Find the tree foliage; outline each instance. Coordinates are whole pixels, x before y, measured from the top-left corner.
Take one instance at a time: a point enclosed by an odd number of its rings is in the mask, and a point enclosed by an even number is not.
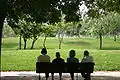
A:
[[[1,10],[0,17],[0,31],[2,35],[3,23],[6,17],[9,25],[10,23],[11,25],[9,26],[14,27],[19,27],[14,24],[17,24],[22,17],[22,20],[24,16],[23,15],[27,16],[26,20],[24,21],[30,21],[38,23],[44,22],[52,23],[59,22],[61,18],[60,18],[62,14],[66,14],[65,19],[67,22],[78,21],[80,20],[79,7],[81,4],[81,2],[85,2],[85,3],[89,10],[88,13],[89,16],[95,17],[99,17],[102,11],[102,13],[106,14],[106,12],[109,12],[114,11],[120,13],[120,1],[118,0],[1,0],[1,4],[0,2],[1,7],[0,8],[4,8],[5,9],[0,9]],[[1,38],[0,41],[2,39],[1,34]],[[0,44],[0,48],[1,50],[1,46]],[[12,20],[12,24],[11,23]]]

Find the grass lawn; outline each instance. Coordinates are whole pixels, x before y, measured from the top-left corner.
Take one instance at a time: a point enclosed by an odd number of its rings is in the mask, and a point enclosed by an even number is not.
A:
[[[62,47],[60,51],[62,59],[63,57],[66,61],[66,59],[68,56],[68,54],[69,50],[73,49],[76,50],[76,57],[80,59],[78,60],[81,60],[83,56],[83,51],[87,49],[90,53],[90,55],[94,57],[95,64],[95,70],[100,71],[102,70],[107,71],[113,71],[120,70],[120,37],[116,42],[111,38],[103,38],[103,50],[99,50],[99,39],[93,38],[64,38],[63,42],[62,43]],[[26,70],[24,71],[31,70],[35,70],[35,64],[37,56],[39,55],[42,47],[43,39],[45,39],[41,37],[36,42],[33,50],[31,50],[29,49],[31,45],[31,41],[29,40],[27,43],[27,50],[18,50],[18,43],[19,39],[17,38],[3,38],[2,42],[1,61],[1,69],[2,71],[15,70]],[[57,38],[52,38],[48,37],[46,42],[46,46],[48,50],[48,54],[51,58],[52,61],[55,57],[55,52],[58,51],[58,43],[59,43]],[[22,46],[23,48],[23,45]]]

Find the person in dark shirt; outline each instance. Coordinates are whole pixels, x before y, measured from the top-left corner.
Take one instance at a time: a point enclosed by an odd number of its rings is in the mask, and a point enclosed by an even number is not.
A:
[[[58,52],[56,52],[56,58],[51,62],[54,63],[65,63],[64,58],[63,60],[60,56],[60,53]],[[54,73],[50,73],[52,74],[52,80],[54,80]],[[60,79],[61,80],[62,80],[61,77],[62,77],[62,73],[59,73]]]
[[[75,50],[70,50],[69,53],[69,57],[67,59],[67,63],[79,63],[79,59],[75,57],[76,55],[76,54]],[[71,72],[70,75],[71,75],[71,79],[74,80],[74,72]]]

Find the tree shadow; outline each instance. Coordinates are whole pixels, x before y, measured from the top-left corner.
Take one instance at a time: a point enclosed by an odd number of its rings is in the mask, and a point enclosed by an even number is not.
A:
[[[0,77],[1,80],[39,80],[39,76],[35,74],[31,74],[27,73],[29,74],[20,74],[17,76],[4,76]],[[101,75],[97,76],[99,75],[91,75],[91,80],[120,80],[120,77],[116,77],[107,75],[108,76],[103,75],[99,76]],[[71,80],[70,75],[63,75],[62,78],[62,80]],[[80,74],[79,75],[75,75],[74,79],[75,77],[75,80],[84,80]],[[57,75],[55,75],[54,78],[54,80],[59,80],[59,76]],[[46,80],[45,77],[46,76],[41,76],[41,80]],[[48,80],[52,80],[51,75],[48,79]]]
[[[103,47],[102,50],[120,50],[120,47]]]
[[[90,43],[82,41],[76,41],[78,42],[72,41],[68,42],[64,42],[64,44],[68,44],[81,45],[90,45]]]
[[[1,48],[16,48],[18,45],[18,43],[2,43]]]

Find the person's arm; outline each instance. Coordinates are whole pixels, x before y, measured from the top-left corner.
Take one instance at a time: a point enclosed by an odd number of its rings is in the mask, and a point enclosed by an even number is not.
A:
[[[94,60],[92,56],[91,55],[91,60],[94,64]]]
[[[50,61],[50,55],[49,57],[49,63]]]
[[[82,64],[85,60],[85,58],[82,58],[81,62]]]
[[[39,57],[37,57],[37,62],[41,62],[39,60]]]
[[[69,60],[68,57],[66,61],[68,64]]]
[[[77,59],[77,63],[79,63],[79,59]]]

